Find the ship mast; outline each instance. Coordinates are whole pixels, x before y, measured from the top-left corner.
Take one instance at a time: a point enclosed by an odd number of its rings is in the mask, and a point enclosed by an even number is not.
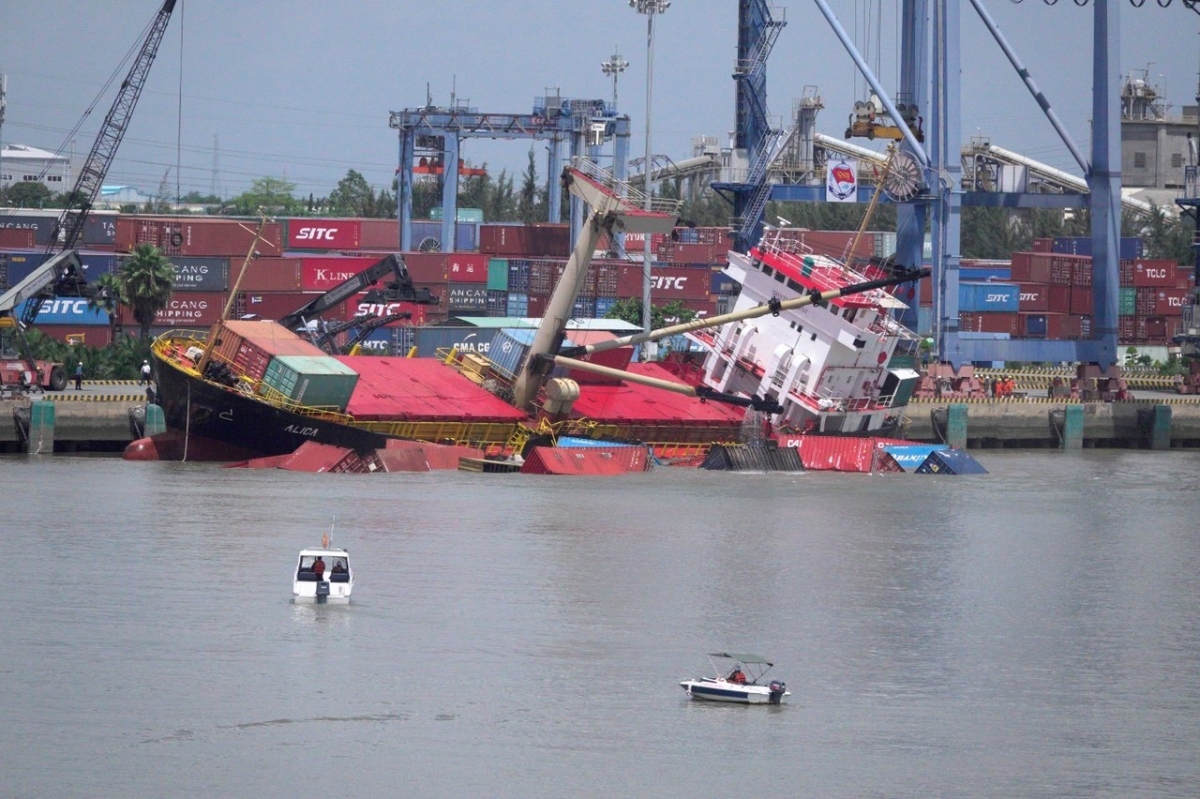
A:
[[[250,263],[257,255],[257,247],[262,238],[265,226],[268,220],[265,214],[260,213],[260,217],[255,231],[255,235],[249,247],[240,271],[219,319],[212,327],[206,339],[203,353],[196,367],[202,379],[210,359],[212,349],[231,311],[243,279]]]

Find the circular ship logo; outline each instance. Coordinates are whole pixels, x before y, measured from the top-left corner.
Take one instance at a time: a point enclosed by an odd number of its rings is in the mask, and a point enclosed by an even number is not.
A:
[[[840,159],[830,163],[828,167],[827,187],[828,193],[838,200],[847,200],[857,192],[857,185],[855,166],[845,159]]]

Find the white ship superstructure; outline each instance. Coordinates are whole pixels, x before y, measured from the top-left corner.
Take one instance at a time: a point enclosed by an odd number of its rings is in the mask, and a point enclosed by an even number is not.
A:
[[[878,289],[689,334],[710,350],[704,362],[704,384],[718,391],[773,398],[785,409],[770,419],[777,430],[855,434],[886,430],[906,403],[919,375],[910,368],[888,368],[898,346],[907,354],[915,353],[920,339],[893,319],[888,311],[907,307],[885,290]],[[863,282],[880,277],[860,274],[840,262],[796,244],[786,230],[768,229],[759,245],[746,254],[731,252],[724,273],[742,285],[734,311]]]

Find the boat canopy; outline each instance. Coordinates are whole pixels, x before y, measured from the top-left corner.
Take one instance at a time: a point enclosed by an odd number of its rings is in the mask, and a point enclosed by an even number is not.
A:
[[[761,664],[773,667],[773,663],[756,654],[720,652],[718,653],[710,653],[709,657],[719,657],[738,661],[744,664]]]

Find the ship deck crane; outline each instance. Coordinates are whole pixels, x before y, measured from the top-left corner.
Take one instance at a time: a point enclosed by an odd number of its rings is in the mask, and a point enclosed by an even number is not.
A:
[[[86,296],[86,281],[78,258],[62,256],[73,251],[80,238],[87,215],[99,192],[128,126],[174,9],[177,0],[165,0],[148,29],[131,66],[101,126],[99,133],[72,189],[67,195],[67,204],[55,226],[45,253],[47,257],[34,280],[27,280],[4,296],[12,294],[13,302],[9,307],[0,306],[0,334],[6,329],[10,330],[20,361],[14,370],[7,361],[0,373],[2,382],[18,382],[9,378],[17,376],[42,387],[58,391],[66,385],[62,365],[36,361],[24,331],[35,322],[45,298],[56,295],[69,296]],[[2,352],[13,349],[12,343],[6,349],[0,341],[0,360],[13,361]],[[31,381],[26,376],[26,370],[35,377]],[[23,306],[14,302],[18,296]]]

